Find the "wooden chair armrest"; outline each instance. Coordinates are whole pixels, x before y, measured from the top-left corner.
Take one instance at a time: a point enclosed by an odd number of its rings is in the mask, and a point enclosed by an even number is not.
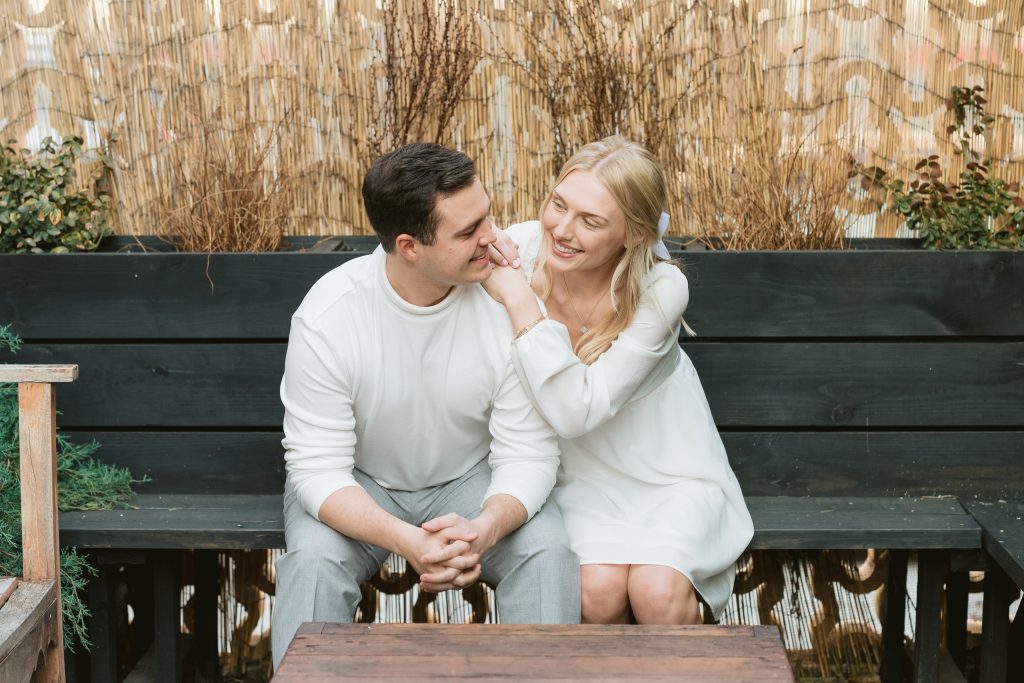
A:
[[[34,365],[0,364],[0,382],[19,383],[62,383],[75,381],[78,377],[78,365]]]

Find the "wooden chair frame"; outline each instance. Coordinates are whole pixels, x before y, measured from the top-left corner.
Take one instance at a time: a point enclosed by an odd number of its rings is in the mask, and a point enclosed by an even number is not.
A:
[[[0,382],[18,383],[19,404],[20,476],[23,553],[23,576],[0,612],[0,680],[18,683],[24,681],[61,682],[65,681],[61,610],[59,542],[57,516],[57,489],[55,383],[74,381],[78,376],[78,365],[0,365]]]

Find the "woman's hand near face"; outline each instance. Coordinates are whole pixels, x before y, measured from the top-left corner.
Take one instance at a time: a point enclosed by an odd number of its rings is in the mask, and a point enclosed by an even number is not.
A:
[[[514,269],[518,268],[520,264],[519,251],[518,245],[507,233],[495,227],[493,231],[496,237],[496,241],[488,247],[488,253],[491,261],[496,267],[503,266],[508,266]]]
[[[533,293],[522,269],[515,269],[511,267],[495,265],[489,277],[481,283],[489,295],[499,303],[507,306],[518,299],[528,296],[533,298]]]
[[[499,303],[504,305],[511,321],[514,334],[535,323],[542,315],[540,305],[533,291],[522,270],[509,267],[496,266],[492,270],[490,277],[481,283],[487,293]]]

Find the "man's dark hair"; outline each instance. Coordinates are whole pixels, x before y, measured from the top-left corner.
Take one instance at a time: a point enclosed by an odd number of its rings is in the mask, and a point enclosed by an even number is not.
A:
[[[398,234],[408,234],[424,245],[434,244],[438,218],[435,211],[437,200],[472,185],[476,177],[475,165],[471,159],[463,153],[432,143],[421,142],[406,145],[375,160],[363,179],[362,192],[365,208],[371,224],[386,251],[392,254]]]

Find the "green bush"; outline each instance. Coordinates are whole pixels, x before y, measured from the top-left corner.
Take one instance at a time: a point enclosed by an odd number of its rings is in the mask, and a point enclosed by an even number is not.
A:
[[[132,495],[131,485],[136,482],[127,469],[116,468],[97,462],[92,456],[99,447],[98,443],[74,444],[58,433],[57,446],[58,506],[60,510],[79,509],[106,509],[126,505]],[[17,385],[0,383],[0,575],[17,576],[22,574],[22,553],[20,491],[20,467],[18,433]],[[62,610],[65,643],[73,648],[77,643],[89,647],[85,623],[88,613],[81,596],[89,575],[96,575],[85,557],[72,548],[64,548],[60,555]],[[11,331],[9,326],[0,325],[0,350],[17,351],[22,343]]]
[[[953,87],[945,105],[955,118],[945,131],[957,137],[958,147],[954,153],[967,159],[957,181],[944,181],[942,167],[936,154],[920,160],[916,165],[912,179],[905,181],[891,178],[883,168],[864,166],[851,157],[849,177],[860,177],[862,188],[870,192],[880,190],[884,195],[881,208],[904,215],[909,230],[917,233],[926,248],[967,249],[1024,248],[1024,199],[1020,195],[1020,184],[992,177],[992,155],[981,155],[970,147],[972,137],[985,134],[996,119],[985,112],[986,100],[980,85],[970,89]]]
[[[93,194],[74,187],[76,161],[82,156],[82,141],[81,137],[69,136],[59,144],[49,137],[45,139],[41,150],[35,155],[24,149],[16,151],[11,142],[0,151],[0,252],[62,253],[95,250],[104,236],[110,233],[110,196],[98,182]],[[105,154],[100,156],[105,168],[109,168],[109,156]]]

